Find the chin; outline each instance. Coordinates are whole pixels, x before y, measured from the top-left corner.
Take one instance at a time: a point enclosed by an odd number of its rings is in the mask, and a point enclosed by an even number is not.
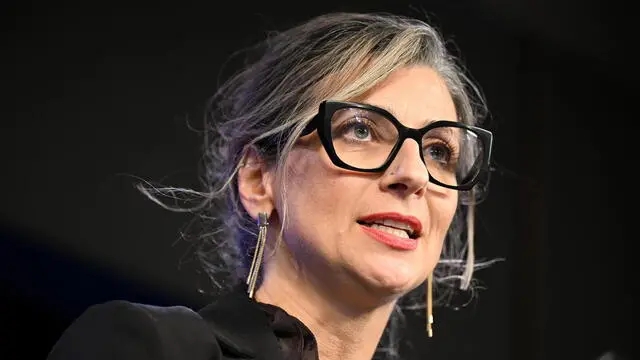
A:
[[[421,284],[426,276],[422,276],[421,272],[417,267],[407,263],[400,262],[396,259],[389,259],[385,261],[378,261],[374,266],[368,265],[366,270],[362,268],[361,276],[366,282],[368,287],[375,293],[385,297],[397,298],[411,291]]]

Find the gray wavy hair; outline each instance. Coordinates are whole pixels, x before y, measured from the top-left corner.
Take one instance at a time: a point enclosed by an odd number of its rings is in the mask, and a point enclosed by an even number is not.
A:
[[[315,114],[321,101],[353,99],[369,90],[399,68],[421,65],[434,69],[445,81],[453,100],[459,121],[476,126],[486,108],[481,92],[466,75],[436,29],[420,20],[389,14],[332,13],[317,17],[283,32],[271,34],[267,39],[251,49],[256,57],[218,88],[208,105],[204,134],[203,181],[205,189],[201,191],[171,187],[158,187],[140,183],[139,189],[152,200],[171,211],[194,212],[201,227],[194,238],[195,254],[217,288],[232,286],[246,277],[256,239],[257,227],[239,201],[236,176],[246,150],[250,145],[258,150],[264,161],[275,168],[278,181],[285,181],[284,165],[290,152],[305,126]],[[446,303],[452,289],[473,289],[473,270],[489,264],[475,261],[473,245],[474,231],[473,220],[476,197],[480,193],[476,189],[469,194],[462,194],[439,261],[434,272],[436,303]],[[379,354],[396,356],[398,333],[403,316],[402,309],[415,309],[423,307],[424,287],[419,287],[400,302],[394,312],[378,349]],[[179,205],[169,205],[163,198],[186,201]],[[287,219],[285,206],[284,214],[279,214],[284,225]],[[286,192],[282,192],[282,204],[286,204]]]

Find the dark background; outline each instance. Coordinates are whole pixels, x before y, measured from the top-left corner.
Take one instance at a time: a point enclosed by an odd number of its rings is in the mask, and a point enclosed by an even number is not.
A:
[[[2,2],[1,115],[0,288],[1,358],[43,359],[62,332],[88,305],[117,298],[163,305],[178,304],[199,307],[211,299],[197,290],[207,286],[188,257],[188,245],[178,236],[191,217],[162,210],[133,189],[138,177],[174,186],[197,187],[197,166],[201,139],[188,125],[199,128],[206,99],[214,92],[222,66],[232,53],[261,39],[268,31],[279,30],[327,11],[387,11],[426,18],[444,32],[486,94],[492,116],[486,125],[494,132],[496,171],[493,175],[489,199],[478,210],[477,252],[480,257],[507,259],[477,274],[484,288],[470,305],[459,310],[436,309],[435,338],[426,340],[421,321],[411,323],[416,346],[404,359],[596,359],[609,350],[632,358],[635,353],[631,327],[636,310],[632,297],[632,243],[637,239],[636,138],[637,69],[630,8],[614,2],[477,0],[473,1],[371,2],[359,6],[355,0],[284,3],[252,2],[71,3]]]

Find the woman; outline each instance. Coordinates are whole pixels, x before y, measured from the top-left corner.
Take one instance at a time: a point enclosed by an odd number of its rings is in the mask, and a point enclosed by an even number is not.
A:
[[[184,307],[162,308],[122,301],[93,306],[68,329],[51,352],[49,359],[225,359],[246,358],[269,359],[372,359],[395,307],[401,298],[426,283],[428,321],[431,317],[431,279],[445,286],[459,279],[462,289],[469,286],[474,265],[472,242],[460,245],[460,220],[467,216],[467,240],[472,240],[473,207],[480,184],[485,185],[492,140],[491,133],[476,126],[478,92],[458,68],[435,30],[421,21],[388,15],[339,13],[321,16],[266,40],[260,58],[225,84],[213,98],[206,144],[206,184],[210,187],[196,209],[221,226],[204,239],[243,281],[198,313]],[[158,196],[178,189],[142,189],[152,199],[162,204]],[[466,248],[466,260],[459,259]]]

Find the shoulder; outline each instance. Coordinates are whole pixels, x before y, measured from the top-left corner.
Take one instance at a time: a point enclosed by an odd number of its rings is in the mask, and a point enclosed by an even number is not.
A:
[[[98,360],[117,359],[180,359],[184,358],[197,359],[219,359],[219,349],[215,338],[200,315],[187,307],[180,306],[162,307],[117,300],[91,306],[68,327],[49,354],[48,360],[57,360],[94,359]]]

